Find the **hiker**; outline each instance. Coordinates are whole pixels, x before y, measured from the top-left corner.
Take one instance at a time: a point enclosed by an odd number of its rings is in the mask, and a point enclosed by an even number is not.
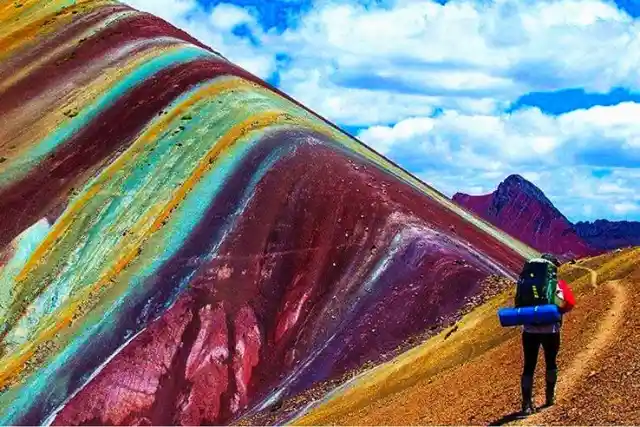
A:
[[[522,340],[524,363],[521,380],[522,402],[522,416],[528,416],[534,412],[533,401],[533,392],[534,376],[540,345],[543,349],[545,361],[546,398],[545,407],[552,406],[554,402],[554,395],[557,379],[558,369],[556,361],[560,345],[560,334],[562,317],[558,323],[535,325],[523,325]],[[539,258],[534,258],[526,263],[520,276],[517,287],[515,303],[516,307],[557,304],[561,314],[565,314],[573,308],[575,301],[571,291],[565,281],[557,279],[557,270],[560,264],[557,258],[550,254],[544,254]]]

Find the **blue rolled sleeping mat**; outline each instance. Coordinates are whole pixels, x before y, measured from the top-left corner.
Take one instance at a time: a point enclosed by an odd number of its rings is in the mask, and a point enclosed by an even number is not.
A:
[[[557,305],[553,304],[548,304],[546,305],[542,305],[514,308],[510,307],[506,308],[502,308],[498,310],[498,315],[500,322],[503,327],[507,327],[521,325],[539,325],[550,324],[558,322],[561,320],[561,314]]]

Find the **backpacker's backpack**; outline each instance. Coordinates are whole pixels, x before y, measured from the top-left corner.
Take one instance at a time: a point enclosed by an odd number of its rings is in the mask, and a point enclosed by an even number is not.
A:
[[[557,268],[553,263],[541,258],[535,258],[526,262],[520,275],[518,280],[516,289],[515,306],[520,307],[554,304],[554,300],[557,284]]]

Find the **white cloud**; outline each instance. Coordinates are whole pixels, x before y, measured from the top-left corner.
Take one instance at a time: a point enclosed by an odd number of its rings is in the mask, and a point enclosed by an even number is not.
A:
[[[415,95],[405,95],[392,92],[379,93],[365,89],[343,88],[330,82],[323,81],[323,75],[328,73],[321,68],[330,68],[330,65],[321,65],[316,69],[307,70],[298,68],[291,68],[280,73],[281,81],[288,82],[282,88],[285,92],[328,119],[343,125],[366,125],[372,123],[391,123],[399,121],[413,113],[424,115],[431,115],[433,111],[431,99],[427,97]]]
[[[640,146],[631,145],[627,142],[640,140],[640,104],[629,102],[611,106],[598,106],[588,109],[572,111],[558,116],[544,114],[536,106],[498,115],[467,115],[454,111],[446,111],[438,117],[410,118],[399,122],[392,126],[373,126],[361,132],[358,136],[366,143],[386,154],[393,153],[395,157],[409,156],[413,157],[428,156],[427,164],[436,163],[443,166],[447,164],[447,157],[454,157],[457,162],[483,169],[494,170],[501,164],[525,167],[529,165],[594,164],[606,165],[606,159],[589,154],[604,147],[621,155],[611,161],[635,161],[640,164]]]
[[[211,9],[206,8],[196,0],[124,0],[127,4],[139,10],[151,13],[166,20],[222,54],[229,60],[264,79],[268,78],[276,71],[276,60],[273,52],[258,46],[254,46],[248,38],[235,35],[232,31],[239,25],[246,24],[256,39],[260,40],[265,36],[258,22],[256,17],[249,13],[247,9],[228,3],[220,3]]]
[[[617,203],[613,205],[613,208],[615,212],[622,214],[626,214],[639,211],[640,210],[640,206],[639,205],[635,203],[625,202],[620,202],[622,203]]]
[[[635,189],[629,187],[625,188],[620,185],[622,180],[618,180],[618,182],[604,182],[599,185],[597,189],[597,193],[602,194],[623,194],[631,196]]]
[[[640,79],[637,74],[640,63],[640,28],[637,22],[608,2],[592,0],[541,0],[451,1],[444,5],[431,1],[398,0],[383,8],[335,1],[317,2],[317,7],[301,17],[297,26],[281,34],[270,34],[266,44],[290,54],[295,72],[283,74],[281,84],[285,90],[333,120],[352,125],[357,111],[386,107],[385,99],[395,93],[394,104],[401,118],[421,115],[426,106],[458,110],[463,113],[495,114],[522,95],[532,91],[582,87],[589,91],[606,92],[616,86],[640,89]],[[339,94],[352,113],[347,114],[325,102],[322,93]],[[383,124],[391,114],[366,115],[369,124]]]
[[[210,15],[210,21],[214,27],[222,31],[230,31],[242,24],[256,24],[256,19],[244,8],[231,4],[225,3],[221,3],[214,8]]]

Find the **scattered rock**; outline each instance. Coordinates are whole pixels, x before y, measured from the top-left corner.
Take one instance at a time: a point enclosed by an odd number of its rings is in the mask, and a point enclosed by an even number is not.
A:
[[[271,413],[276,412],[280,410],[283,406],[283,404],[282,400],[277,400],[269,409]]]
[[[451,335],[457,331],[458,331],[459,327],[457,324],[445,335],[444,340],[448,339]]]
[[[70,109],[63,112],[64,115],[70,118],[76,117],[79,113],[79,112],[77,109],[73,108]]]

